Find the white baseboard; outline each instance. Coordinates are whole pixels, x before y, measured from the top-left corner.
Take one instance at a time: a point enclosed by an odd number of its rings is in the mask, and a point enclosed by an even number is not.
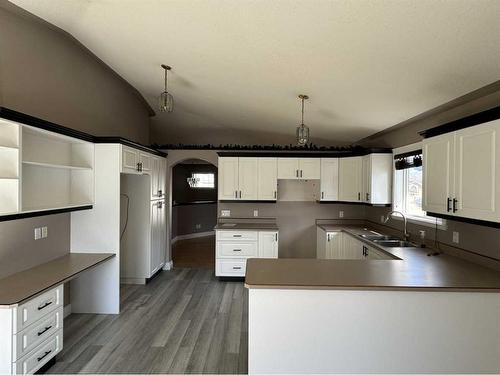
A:
[[[70,315],[71,315],[72,311],[72,307],[71,304],[67,304],[69,305],[64,306],[63,311],[63,318],[65,318]]]
[[[173,261],[171,260],[172,261],[165,262],[164,267],[163,265],[163,270],[169,271],[169,270],[173,269]]]
[[[178,241],[182,240],[198,238],[203,237],[211,236],[215,235],[215,231],[206,231],[208,232],[203,232],[195,233],[184,235],[177,236],[172,239],[171,242],[172,245]]]

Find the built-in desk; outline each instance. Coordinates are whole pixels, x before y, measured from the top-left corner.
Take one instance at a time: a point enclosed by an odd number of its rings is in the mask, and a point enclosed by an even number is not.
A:
[[[82,273],[95,267],[98,273],[93,276],[98,280],[100,274],[105,273],[106,269],[97,270],[99,265],[113,258],[116,254],[106,253],[70,253],[63,256],[24,271],[16,273],[0,280],[0,373],[11,374],[19,373],[28,374],[33,373],[49,363],[63,348],[63,309],[64,305],[63,284],[82,275]],[[100,278],[102,285],[107,280]]]

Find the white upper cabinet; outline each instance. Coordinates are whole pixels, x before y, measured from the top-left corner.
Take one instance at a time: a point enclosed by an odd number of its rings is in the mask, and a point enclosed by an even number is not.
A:
[[[218,162],[218,200],[233,200],[238,199],[239,195],[238,163],[238,157],[219,157]]]
[[[339,158],[321,158],[321,180],[320,184],[321,188],[321,201],[338,201],[339,199],[338,189],[339,189]]]
[[[319,158],[278,158],[278,179],[320,179],[320,175],[321,167]]]
[[[166,174],[166,159],[158,156],[151,156],[151,172],[150,170],[151,178],[151,199],[153,200],[160,199],[164,198],[165,194]]]
[[[258,200],[277,200],[277,158],[266,157],[264,158],[258,158]]]
[[[136,149],[122,145],[121,168],[121,172],[123,173],[140,174],[140,168],[139,153]]]
[[[138,158],[140,166],[141,171],[144,172],[150,172],[152,168],[152,155],[149,154],[141,151],[139,151],[138,154]]]
[[[423,206],[424,211],[488,221],[500,222],[500,119],[438,136],[423,140],[424,195]]]
[[[423,210],[436,213],[446,214],[451,210],[454,193],[453,187],[454,151],[454,133],[450,133],[423,140]]]
[[[258,258],[278,258],[278,243],[279,239],[278,232],[266,231],[259,231],[258,238]]]
[[[349,202],[361,202],[362,184],[362,159],[361,155],[356,157],[347,157],[339,159],[339,200]]]
[[[362,161],[362,187],[361,200],[366,203],[375,204],[390,204],[392,201],[392,186],[393,164],[393,159],[392,154],[382,153],[376,153],[363,156]]]
[[[257,200],[258,196],[258,158],[250,157],[239,158],[238,165],[239,165],[238,176],[238,198],[244,200]]]
[[[278,158],[278,168],[277,166],[278,174],[278,179],[299,179],[299,158]]]

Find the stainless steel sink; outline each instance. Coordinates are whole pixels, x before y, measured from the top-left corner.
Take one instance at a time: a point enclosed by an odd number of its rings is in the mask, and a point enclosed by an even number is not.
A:
[[[385,235],[376,235],[362,234],[359,236],[370,241],[377,241],[398,240],[399,242],[399,238],[397,237]]]
[[[373,242],[381,246],[386,247],[415,247],[415,245],[409,241],[405,241],[397,239],[398,240],[393,239],[389,240],[380,240],[375,239]]]

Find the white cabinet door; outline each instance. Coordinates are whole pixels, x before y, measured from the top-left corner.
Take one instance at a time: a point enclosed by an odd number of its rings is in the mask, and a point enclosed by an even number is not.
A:
[[[277,158],[258,158],[258,200],[277,200]]]
[[[339,200],[342,201],[357,202],[361,201],[362,179],[362,157],[347,157],[345,158],[340,158],[339,163]]]
[[[139,152],[132,148],[126,146],[122,146],[121,169],[121,173],[131,173],[136,174],[140,173],[138,168],[139,162]]]
[[[233,200],[238,199],[239,195],[239,190],[238,183],[239,179],[238,174],[238,157],[220,157],[218,160],[218,200]]]
[[[342,238],[343,240],[343,259],[364,259],[363,252],[363,243],[352,236],[348,234],[344,234]]]
[[[320,183],[321,189],[321,201],[335,201],[339,200],[338,192],[339,184],[339,159],[335,158],[321,158],[321,179]]]
[[[299,158],[278,158],[278,179],[299,179]]]
[[[278,243],[279,239],[278,232],[264,231],[260,231],[258,239],[258,258],[278,258]]]
[[[342,237],[343,239],[343,232],[327,232],[326,237],[326,244],[325,259],[344,259],[343,242]]]
[[[454,141],[455,133],[450,133],[426,139],[423,142],[423,210],[436,213],[448,214],[451,209],[451,201],[454,195],[454,183],[453,179],[454,165]]]
[[[239,157],[239,163],[238,182],[239,190],[238,199],[245,200],[258,200],[258,158],[250,157]]]
[[[362,157],[362,185],[361,200],[366,203],[370,203],[370,199],[372,191],[371,177],[372,173],[371,168],[371,155],[367,155]]]
[[[320,179],[321,163],[319,158],[299,158],[299,179]]]
[[[455,138],[455,190],[454,215],[489,221],[500,221],[500,120],[496,120],[487,123],[457,131]],[[428,184],[433,184],[431,179]]]
[[[392,186],[393,164],[393,158],[392,154],[382,153],[365,155],[362,160],[362,188],[361,200],[366,203],[375,204],[388,204],[392,203]]]
[[[152,159],[152,155],[149,154],[144,152],[139,151],[139,160],[141,172],[150,172],[152,167],[151,165]]]
[[[152,156],[151,161],[151,199],[157,199],[161,198],[160,191],[161,190],[160,183],[161,164],[161,159],[160,157]]]

